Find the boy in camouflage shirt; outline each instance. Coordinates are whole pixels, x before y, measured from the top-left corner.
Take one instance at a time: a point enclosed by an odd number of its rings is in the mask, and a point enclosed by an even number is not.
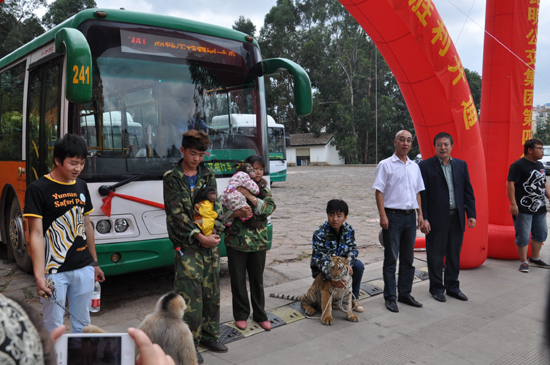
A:
[[[166,172],[163,179],[164,197],[168,233],[175,249],[179,247],[184,255],[175,257],[175,291],[186,300],[187,308],[184,315],[184,319],[193,334],[196,347],[200,345],[216,352],[227,352],[228,348],[219,341],[220,299],[219,274],[220,265],[218,245],[222,239],[216,234],[205,236],[194,222],[194,197],[201,197],[204,189],[210,186],[217,188],[214,172],[205,166],[202,162],[206,151],[209,145],[209,137],[202,131],[191,130],[183,134],[180,151],[183,157],[172,170]],[[224,214],[218,198],[214,205],[214,209],[219,215]],[[202,357],[197,351],[197,358],[202,364]]]
[[[363,312],[364,308],[360,306],[357,300],[359,296],[360,284],[363,276],[364,266],[361,261],[357,260],[358,251],[353,227],[345,222],[348,214],[348,205],[344,200],[334,199],[328,202],[326,211],[328,216],[327,221],[323,224],[314,232],[312,240],[312,256],[310,264],[313,278],[316,278],[321,272],[324,280],[328,280],[327,276],[330,272],[330,268],[331,256],[338,256],[346,258],[351,257],[351,264],[350,273],[352,277],[353,310],[357,312]],[[344,287],[345,284],[338,281],[333,281],[333,285],[339,288]]]

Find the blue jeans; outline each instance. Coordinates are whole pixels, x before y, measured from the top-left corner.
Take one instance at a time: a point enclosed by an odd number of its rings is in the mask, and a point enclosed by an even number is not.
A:
[[[83,326],[90,323],[90,310],[95,278],[95,271],[93,266],[86,266],[76,270],[46,275],[46,279],[49,278],[55,282],[56,300],[62,307],[56,304],[51,300],[41,299],[44,315],[44,322],[48,332],[50,332],[64,323],[63,319],[65,314],[64,310],[66,298],[69,300],[69,310],[78,320],[70,316],[73,333],[82,333]],[[84,325],[79,323],[80,320]]]
[[[532,234],[532,240],[539,242],[545,242],[548,232],[547,221],[547,217],[546,213],[533,215],[519,212],[517,216],[512,216],[515,230],[515,244],[520,247],[528,246],[530,237]]]
[[[397,259],[399,255],[399,286],[398,288],[399,298],[403,298],[410,297],[415,270],[413,265],[414,257],[414,247],[416,235],[416,214],[414,210],[408,214],[398,210],[386,209],[386,213],[389,221],[389,226],[387,230],[383,230],[383,239],[385,248],[384,253],[383,271],[384,287],[384,297],[386,301],[394,301],[397,299],[396,290],[396,280],[395,275]]]
[[[362,262],[356,259],[353,265],[352,266],[353,273],[352,278],[352,292],[354,296],[354,300],[359,298],[360,287],[363,274],[364,270],[364,266]]]

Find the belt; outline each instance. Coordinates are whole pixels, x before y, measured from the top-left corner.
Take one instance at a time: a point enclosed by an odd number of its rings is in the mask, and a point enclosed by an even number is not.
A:
[[[453,209],[449,211],[450,216],[451,215],[458,214],[458,209]]]
[[[416,209],[411,209],[405,210],[401,209],[385,208],[386,211],[394,212],[399,213],[406,214],[410,214],[416,211],[414,210]]]

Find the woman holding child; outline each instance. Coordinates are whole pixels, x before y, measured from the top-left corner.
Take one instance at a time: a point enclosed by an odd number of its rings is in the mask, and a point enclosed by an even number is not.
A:
[[[237,188],[246,198],[252,208],[253,216],[249,220],[234,219],[231,225],[225,229],[225,244],[227,248],[228,265],[231,282],[233,314],[237,328],[247,329],[247,320],[250,314],[250,306],[246,284],[246,274],[248,273],[250,285],[253,318],[264,330],[270,330],[271,326],[265,310],[265,299],[263,283],[263,274],[265,266],[268,243],[267,236],[267,220],[276,208],[275,202],[263,176],[265,165],[264,160],[258,156],[250,156],[244,161],[252,165],[256,176],[252,179],[260,186],[260,193],[256,196],[244,187]]]

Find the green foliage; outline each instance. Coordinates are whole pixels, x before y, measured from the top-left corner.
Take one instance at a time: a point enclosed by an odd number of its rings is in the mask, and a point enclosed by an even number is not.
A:
[[[480,108],[481,98],[481,82],[482,80],[480,75],[475,71],[471,71],[465,67],[464,70],[470,89],[474,102],[476,106],[476,110],[479,112]]]
[[[533,137],[534,138],[540,139],[543,143],[545,145],[550,145],[550,113],[548,116],[545,121],[542,117],[537,121],[536,130]]]
[[[44,32],[44,28],[40,25],[40,21],[32,12],[45,5],[45,0],[8,0],[0,4],[0,58],[4,57],[16,49],[29,42]]]
[[[254,37],[256,32],[256,27],[249,18],[245,20],[244,16],[240,16],[239,18],[232,27],[234,29]]]
[[[93,8],[97,7],[95,0],[57,0],[50,4],[49,9],[43,17],[42,22],[45,27],[49,29],[62,22],[73,15],[85,9]]]
[[[95,0],[56,0],[48,6],[46,0],[7,0],[4,2],[0,2],[0,59],[45,32],[43,25],[47,28],[51,28],[84,9],[96,7]],[[46,6],[48,10],[42,19],[42,24],[35,14],[36,10]]]
[[[28,19],[34,17],[34,12],[40,8],[46,6],[47,4],[46,0],[6,0],[3,6],[6,13],[13,15],[18,23],[22,22],[23,20]]]
[[[279,0],[266,16],[264,25],[260,31],[259,41],[264,58],[279,57],[289,58],[300,64],[309,74],[314,90],[314,109],[310,117],[298,118],[294,112],[293,83],[292,77],[286,73],[270,77],[266,82],[266,100],[268,112],[291,133],[303,133],[312,132],[317,135],[323,131],[336,134],[333,142],[346,163],[374,163],[391,155],[394,149],[392,141],[397,131],[408,128],[414,136],[414,127],[403,98],[393,75],[371,40],[361,27],[337,0]],[[418,147],[415,143],[411,156],[418,153]]]
[[[277,0],[277,5],[271,8],[270,12],[265,17],[264,25],[260,31],[259,40],[263,58],[273,58],[278,57],[287,58],[300,64],[301,57],[299,47],[301,40],[301,33],[298,28],[300,23],[299,13],[292,0]],[[294,109],[293,88],[293,78],[287,71],[277,75],[271,75],[266,78],[266,95],[267,113],[273,117],[279,123],[285,124],[290,133],[295,133],[308,132],[308,128],[298,118]]]
[[[5,112],[0,117],[0,156],[4,159],[21,159],[22,143],[22,114],[16,111],[11,112]]]

